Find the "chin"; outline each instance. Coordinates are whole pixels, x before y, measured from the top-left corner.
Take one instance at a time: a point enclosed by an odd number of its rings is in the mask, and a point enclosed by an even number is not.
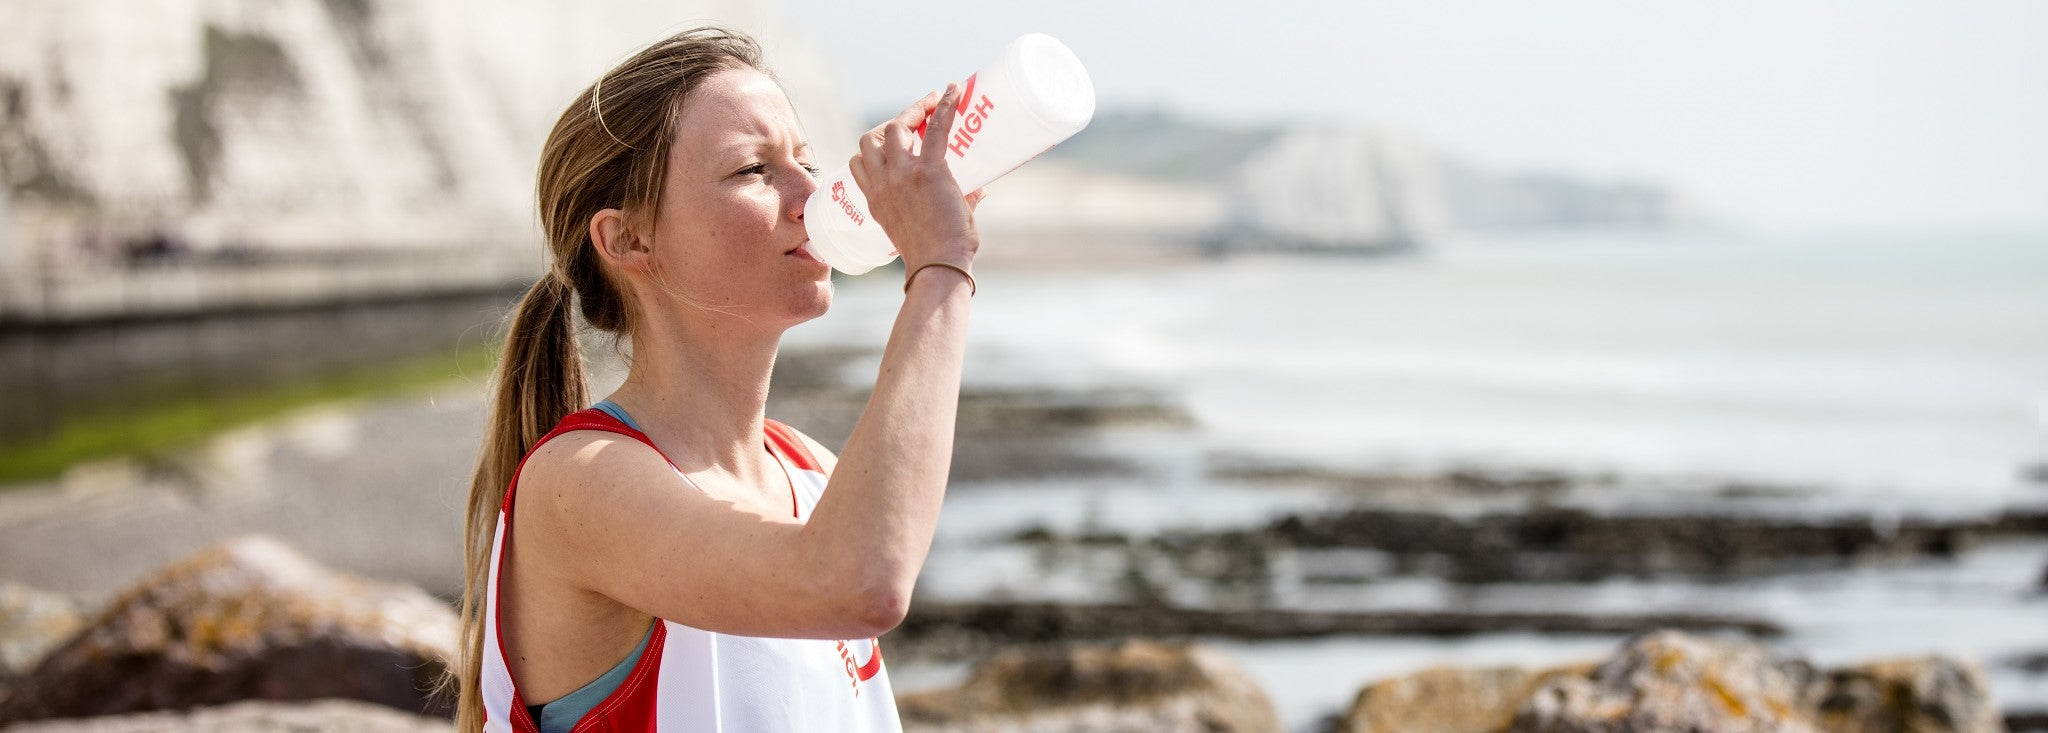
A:
[[[786,313],[798,323],[806,322],[822,316],[829,311],[833,297],[833,286],[829,278],[816,282],[816,287],[807,297],[793,303]]]

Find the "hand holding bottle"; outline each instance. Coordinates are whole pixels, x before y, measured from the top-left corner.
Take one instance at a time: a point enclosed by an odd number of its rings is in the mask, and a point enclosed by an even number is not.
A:
[[[1044,34],[1027,34],[1012,42],[990,66],[966,78],[942,100],[933,94],[863,138],[862,149],[871,175],[890,163],[876,156],[899,145],[913,158],[934,158],[957,182],[954,190],[979,189],[1079,131],[1091,120],[1095,105],[1094,90],[1085,69],[1066,46]],[[810,253],[844,273],[857,276],[898,256],[890,240],[899,232],[877,226],[868,208],[867,187],[850,169],[821,175],[819,189],[807,202],[805,211]],[[938,113],[945,112],[945,125],[938,124]],[[929,112],[932,124],[918,124]],[[908,264],[922,266],[914,257]],[[972,231],[971,216],[965,228]]]
[[[971,197],[963,195],[946,159],[945,139],[952,129],[960,87],[949,84],[943,94],[936,91],[861,137],[860,151],[849,162],[849,174],[865,197],[866,208],[905,260],[907,274],[928,263],[941,262],[968,270],[980,243],[971,212],[981,192]],[[836,181],[826,185],[843,185]]]

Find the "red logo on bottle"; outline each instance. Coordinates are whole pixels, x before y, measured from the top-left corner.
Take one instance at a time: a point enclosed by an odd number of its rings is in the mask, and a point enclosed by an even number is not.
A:
[[[977,134],[981,131],[995,105],[985,94],[977,101],[974,96],[978,73],[969,77],[963,84],[959,100],[956,105],[956,114],[965,116],[957,120],[947,147],[955,156],[964,156],[971,147]],[[926,129],[926,122],[921,122],[916,131],[921,138]]]
[[[835,181],[832,187],[832,200],[840,205],[844,213],[857,225],[864,224],[864,218],[850,200],[846,193],[845,182],[841,181]]]

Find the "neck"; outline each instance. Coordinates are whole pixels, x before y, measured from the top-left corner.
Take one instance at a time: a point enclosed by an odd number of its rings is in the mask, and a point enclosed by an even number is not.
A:
[[[627,409],[677,466],[688,473],[711,469],[758,487],[767,476],[763,445],[765,404],[780,334],[748,328],[744,321],[712,314],[698,322],[650,323],[635,336],[632,364],[626,381],[610,398]]]

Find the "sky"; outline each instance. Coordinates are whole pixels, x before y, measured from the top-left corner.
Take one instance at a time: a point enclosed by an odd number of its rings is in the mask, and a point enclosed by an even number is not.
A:
[[[2048,2],[1817,2],[1625,2],[1618,0],[1363,2],[1175,0],[1037,0],[1029,3],[783,0],[787,20],[845,74],[847,97],[863,114],[891,110],[982,66],[1016,35],[1037,30],[1065,41],[1090,69],[1101,108],[1160,108],[1228,124],[1308,123],[1369,125],[1411,135],[1459,157],[1501,170],[1567,172],[1595,180],[1628,179],[1662,182],[1711,216],[1762,229],[1824,231],[1891,229],[2048,229]]]

